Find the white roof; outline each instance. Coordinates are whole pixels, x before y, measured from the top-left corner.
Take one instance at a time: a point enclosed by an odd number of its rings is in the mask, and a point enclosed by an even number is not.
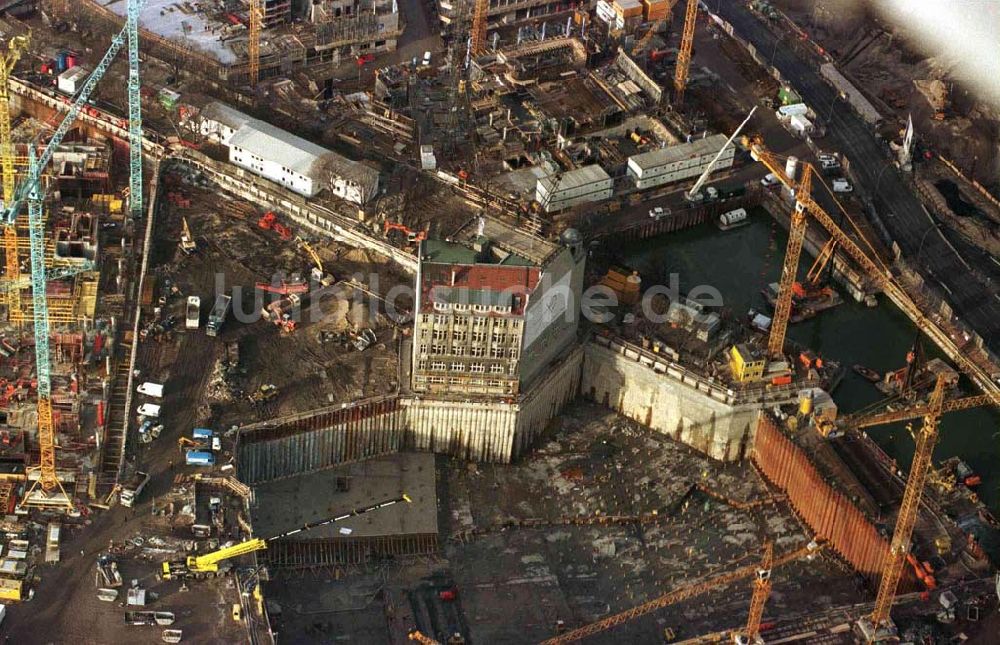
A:
[[[309,176],[315,163],[323,156],[329,153],[326,149],[261,121],[254,120],[238,130],[230,140],[229,145],[241,148],[304,176]]]
[[[595,164],[573,170],[544,177],[539,180],[549,192],[553,192],[557,190],[567,190],[588,185],[597,182],[608,180],[610,177],[602,167]]]
[[[379,171],[362,163],[348,159],[311,142],[261,120],[253,118],[221,102],[212,102],[201,111],[201,118],[221,123],[236,131],[227,145],[239,147],[257,156],[276,163],[301,175],[323,182],[323,171],[352,181],[367,188],[377,185]]]
[[[653,168],[691,158],[703,156],[710,154],[715,155],[727,140],[727,136],[720,134],[716,134],[703,139],[697,139],[689,143],[680,144],[648,152],[630,156],[628,162],[640,168]]]

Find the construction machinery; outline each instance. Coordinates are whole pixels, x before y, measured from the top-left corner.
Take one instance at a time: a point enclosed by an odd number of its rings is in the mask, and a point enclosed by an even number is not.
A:
[[[404,493],[397,497],[360,508],[313,523],[307,523],[302,526],[268,538],[253,538],[203,555],[189,556],[182,560],[162,562],[161,578],[165,580],[180,579],[201,579],[223,574],[226,570],[225,562],[230,559],[264,550],[271,542],[319,527],[334,524],[373,511],[386,508],[402,502],[411,502],[410,498]]]
[[[191,254],[197,249],[197,245],[190,230],[186,217],[182,217],[182,230],[180,238],[180,249],[186,254]]]
[[[309,284],[305,282],[289,282],[281,281],[280,285],[264,282],[257,282],[254,289],[269,293],[273,293],[285,296],[292,294],[301,294],[309,292]]]
[[[792,217],[794,235],[790,235],[784,268],[793,274],[788,283],[787,295],[778,294],[791,300],[791,284],[794,280],[794,272],[797,265],[789,262],[788,255],[794,251],[796,263],[801,249],[801,239],[797,243],[795,238],[805,234],[805,218],[797,219],[795,215],[800,205],[836,241],[839,250],[852,260],[871,280],[874,287],[879,289],[911,319],[918,329],[946,348],[950,347],[949,355],[967,375],[990,395],[994,403],[1000,405],[1000,392],[989,374],[973,360],[969,353],[959,350],[946,331],[924,313],[894,277],[890,268],[882,262],[878,254],[860,231],[855,227],[857,242],[842,229],[837,223],[811,196],[809,188],[813,171],[803,172],[803,181],[797,182],[786,173],[779,158],[768,150],[760,138],[745,140],[745,147],[750,149],[752,158],[764,164],[779,183],[794,194],[797,205]],[[772,337],[769,343],[769,348],[782,345],[787,324],[787,319],[783,322],[781,334],[777,334],[772,321]],[[784,316],[789,316],[790,307],[784,311]],[[842,213],[847,216],[841,205],[837,203]],[[798,243],[798,251],[792,247]]]
[[[29,202],[28,212],[34,333],[38,390],[38,431],[39,453],[38,478],[22,498],[21,505],[39,504],[69,509],[73,502],[62,488],[56,471],[55,438],[52,412],[49,341],[49,316],[46,287],[44,236],[44,219],[42,213],[42,173],[90,97],[94,89],[126,42],[128,42],[129,64],[128,96],[129,114],[130,180],[128,190],[130,212],[135,219],[142,215],[142,132],[139,67],[138,20],[143,0],[128,0],[125,25],[112,39],[111,45],[75,96],[67,113],[56,128],[39,157],[35,159],[35,144],[29,146],[29,165],[26,179],[15,189],[12,199],[4,201],[4,226],[15,225],[21,207],[25,201]],[[36,495],[40,487],[42,496]]]
[[[553,645],[573,642],[594,634],[602,632],[662,608],[700,595],[717,587],[728,585],[736,581],[756,576],[761,569],[761,565],[755,564],[735,568],[729,571],[706,578],[692,585],[671,591],[643,604],[607,617],[585,626],[563,633],[545,641],[541,645]],[[771,563],[772,568],[806,557],[812,558],[823,548],[822,544],[812,541],[807,545],[774,558]]]
[[[683,31],[675,69],[674,86],[675,93],[674,100],[674,105],[680,107],[683,103],[684,94],[687,85],[690,65],[693,49],[693,42],[696,25],[699,0],[687,0]]]
[[[249,7],[249,27],[248,50],[248,60],[249,82],[251,87],[255,88],[259,80],[260,39],[263,17],[263,0],[250,0]]]
[[[722,155],[750,120],[758,107],[754,106],[743,121],[724,144],[696,181],[694,185],[689,190],[685,192],[685,198],[689,201],[694,202],[698,202],[702,201],[703,197],[700,190]]]
[[[771,571],[773,564],[773,543],[767,541],[761,566],[758,570],[755,579],[747,623],[743,631],[735,636],[735,642],[747,645],[758,642],[760,626],[764,608],[771,591]]]
[[[406,236],[407,242],[411,244],[418,243],[426,239],[427,235],[426,230],[415,231],[400,223],[390,221],[386,220],[384,224],[384,235],[388,236],[395,231],[399,232]]]
[[[29,41],[27,37],[17,36],[9,39],[7,52],[0,52],[0,162],[2,162],[2,177],[3,203],[8,205],[14,196],[15,184],[15,153],[11,137],[11,119],[9,85],[10,76],[18,60],[27,48]],[[18,237],[15,222],[11,221],[4,228],[3,234],[5,258],[5,280],[16,284],[20,282],[20,263],[18,253]],[[9,310],[21,311],[20,288],[16,287],[7,292],[7,301]]]
[[[862,636],[869,643],[895,636],[895,628],[891,620],[890,612],[909,552],[912,535],[919,513],[920,503],[931,466],[933,452],[938,436],[938,427],[944,404],[947,380],[944,376],[939,376],[929,400],[921,428],[915,433],[916,447],[890,547],[884,561],[879,589],[872,614],[860,620],[857,625]]]
[[[414,629],[409,632],[408,635],[409,640],[420,643],[423,645],[440,645],[439,641],[436,640],[422,633],[418,630]]]
[[[474,0],[473,17],[470,39],[470,51],[473,56],[480,56],[484,54],[486,50],[487,40],[487,29],[489,0]]]
[[[267,211],[258,221],[258,227],[264,230],[272,230],[279,235],[280,238],[285,241],[291,240],[293,236],[291,229],[286,226],[279,221],[276,214],[271,211]]]
[[[318,282],[323,286],[328,286],[334,282],[333,276],[329,276],[325,273],[322,261],[317,251],[306,241],[300,237],[295,237],[296,241],[304,252],[305,251],[313,262],[313,266],[311,270],[311,276],[314,281]]]

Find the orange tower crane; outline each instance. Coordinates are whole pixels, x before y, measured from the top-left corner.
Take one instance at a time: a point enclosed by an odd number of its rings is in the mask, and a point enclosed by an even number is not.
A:
[[[479,56],[485,54],[487,43],[487,28],[489,0],[475,0],[473,18],[471,32],[471,41],[470,48],[473,56]]]
[[[259,80],[260,42],[260,35],[263,18],[263,0],[250,0],[249,11],[249,37],[248,46],[249,68],[249,77],[251,87],[256,87]]]
[[[542,645],[555,645],[573,642],[612,628],[659,609],[700,595],[715,588],[757,575],[760,570],[760,565],[748,565],[710,577],[692,585],[674,590],[643,604],[543,641]],[[810,541],[808,544],[796,550],[783,554],[772,561],[772,567],[782,565],[806,557],[813,557],[823,545]]]
[[[987,371],[973,360],[972,356],[954,346],[947,333],[922,310],[893,275],[892,271],[880,258],[878,254],[860,231],[855,227],[856,239],[846,233],[830,215],[805,191],[798,191],[796,182],[786,174],[777,157],[768,151],[760,138],[747,142],[753,158],[763,163],[783,186],[796,192],[796,202],[804,204],[806,212],[836,241],[838,248],[858,266],[886,296],[898,306],[914,323],[918,328],[936,342],[947,347],[951,345],[950,357],[975,383],[985,390],[994,404],[1000,405],[1000,392]]]
[[[747,623],[742,635],[747,643],[756,643],[759,634],[761,621],[765,605],[770,594],[772,586],[771,577],[771,571],[773,564],[773,543],[767,542],[765,546],[765,551],[761,566],[755,579]]]
[[[679,106],[683,104],[684,94],[688,80],[689,70],[693,48],[693,42],[696,24],[698,5],[698,0],[687,0],[683,32],[675,70],[674,86],[675,92],[675,105]]]
[[[890,612],[910,548],[911,539],[919,513],[920,502],[931,466],[934,447],[937,441],[939,421],[943,411],[945,391],[947,379],[942,374],[937,380],[929,400],[921,428],[916,434],[916,448],[889,550],[884,561],[881,580],[873,612],[867,619],[863,619],[859,624],[868,642],[874,642],[884,634],[893,631]]]
[[[803,164],[802,178],[797,184],[793,178],[788,178],[781,169],[782,163],[774,154],[756,145],[751,148],[751,155],[754,160],[762,163],[777,176],[784,177],[795,194],[795,206],[791,215],[789,237],[786,249],[768,344],[768,356],[773,359],[780,359],[783,354],[784,343],[792,307],[793,289],[807,226],[807,210],[810,203],[813,172],[811,164]]]

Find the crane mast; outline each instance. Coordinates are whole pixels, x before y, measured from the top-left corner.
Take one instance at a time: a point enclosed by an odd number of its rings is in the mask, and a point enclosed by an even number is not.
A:
[[[250,86],[255,88],[259,80],[260,37],[263,15],[262,0],[250,0],[249,7],[249,38],[248,42],[249,74]]]
[[[25,201],[29,202],[28,215],[31,268],[31,279],[37,379],[38,411],[39,478],[21,499],[22,506],[36,502],[33,495],[40,487],[46,505],[71,507],[72,501],[60,484],[56,470],[54,422],[52,413],[49,338],[49,316],[46,289],[47,276],[44,259],[44,219],[42,215],[43,192],[41,182],[42,173],[96,86],[127,41],[129,45],[129,77],[128,84],[130,163],[129,201],[131,214],[137,217],[141,215],[142,195],[140,79],[139,75],[138,20],[143,0],[129,0],[125,25],[113,38],[108,50],[80,89],[67,112],[37,159],[34,145],[29,146],[27,178],[13,191],[12,199],[4,201],[3,224],[9,227],[15,224],[21,207]],[[61,498],[54,497],[57,491],[63,493]]]
[[[698,5],[699,0],[687,0],[684,25],[680,47],[677,58],[674,81],[675,97],[674,102],[677,107],[683,105],[684,94],[688,80],[689,69],[693,48],[693,40],[695,31]]]
[[[29,41],[28,37],[14,36],[8,43],[8,50],[0,56],[0,160],[2,160],[2,192],[4,206],[14,198],[15,182],[15,153],[11,137],[11,121],[9,84],[10,76],[17,62],[27,48]],[[15,283],[20,281],[20,264],[18,250],[18,237],[16,224],[12,222],[3,227],[3,240],[5,256],[5,280]],[[21,311],[21,295],[18,287],[8,291],[7,298],[8,311]]]
[[[471,32],[471,37],[470,50],[473,56],[479,56],[485,53],[487,41],[487,29],[489,0],[474,0],[473,18]]]
[[[882,629],[891,629],[890,612],[910,548],[911,539],[919,513],[920,502],[931,466],[933,452],[938,436],[938,428],[944,402],[946,379],[943,375],[938,377],[929,401],[921,428],[916,434],[916,448],[891,543],[883,564],[882,576],[873,612],[866,621],[862,621],[861,626],[869,642],[874,642]]]
[[[759,635],[761,621],[766,602],[771,592],[772,585],[771,578],[771,571],[773,564],[773,543],[767,541],[761,566],[755,579],[747,623],[743,633],[747,643],[755,643]]]

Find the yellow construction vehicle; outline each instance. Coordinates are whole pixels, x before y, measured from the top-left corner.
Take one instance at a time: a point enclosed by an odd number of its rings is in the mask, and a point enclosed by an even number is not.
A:
[[[182,230],[180,240],[180,247],[183,252],[187,254],[191,254],[197,249],[197,245],[190,230],[186,217],[182,217]]]
[[[318,253],[310,244],[300,237],[296,237],[296,241],[299,245],[309,256],[313,263],[313,267],[311,271],[311,275],[314,281],[318,282],[323,286],[328,286],[334,282],[333,276],[325,273],[322,261]]]
[[[308,523],[300,527],[265,539],[255,538],[202,555],[190,556],[183,560],[167,561],[162,563],[161,580],[181,579],[202,579],[224,574],[227,569],[225,561],[243,555],[265,550],[270,542],[318,527],[332,524],[376,510],[388,507],[401,502],[409,503],[411,499],[404,493],[400,497],[387,500],[314,523]]]

